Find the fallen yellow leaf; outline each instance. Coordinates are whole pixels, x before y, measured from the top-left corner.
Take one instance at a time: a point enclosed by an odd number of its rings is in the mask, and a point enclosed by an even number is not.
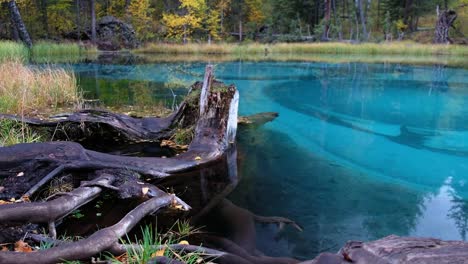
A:
[[[189,242],[185,240],[180,241],[178,244],[183,245],[189,245]]]
[[[146,195],[148,193],[149,189],[148,187],[143,187],[142,190],[143,195]]]
[[[199,156],[197,156],[196,155],[195,160],[201,160],[203,159]]]
[[[15,252],[24,252],[26,253],[31,252],[33,251],[31,247],[25,242],[21,240],[20,240],[15,243]]]
[[[160,257],[164,256],[165,252],[165,249],[162,249],[157,251],[150,257]]]

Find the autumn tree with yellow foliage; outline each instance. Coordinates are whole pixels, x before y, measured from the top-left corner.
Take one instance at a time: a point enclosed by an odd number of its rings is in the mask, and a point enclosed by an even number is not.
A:
[[[154,36],[151,25],[152,21],[151,14],[153,10],[150,6],[150,0],[139,0],[137,1],[131,1],[130,6],[129,4],[128,11],[129,19],[135,30],[139,39],[146,40],[150,39]]]
[[[178,40],[182,40],[184,44],[193,37],[194,32],[198,31],[206,34],[208,40],[214,39],[218,39],[219,37],[220,22],[219,11],[209,8],[205,0],[180,0],[181,4],[177,12],[163,14],[163,23],[167,28],[167,37]]]

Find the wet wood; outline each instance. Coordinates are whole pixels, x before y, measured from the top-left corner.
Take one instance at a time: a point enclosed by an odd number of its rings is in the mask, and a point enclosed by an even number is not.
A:
[[[303,264],[334,264],[357,263],[372,263],[379,264],[402,263],[448,264],[451,263],[468,263],[468,243],[461,241],[445,241],[437,239],[429,238],[401,237],[393,235],[374,241],[367,242],[353,241],[348,242],[337,254],[325,253],[321,254],[315,259],[311,261],[303,262]]]

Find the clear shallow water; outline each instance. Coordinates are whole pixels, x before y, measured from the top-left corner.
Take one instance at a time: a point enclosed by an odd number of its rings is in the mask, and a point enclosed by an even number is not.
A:
[[[236,204],[260,215],[277,215],[294,219],[304,227],[303,234],[289,228],[280,232],[273,226],[257,225],[257,243],[260,250],[271,256],[285,255],[300,258],[309,258],[324,250],[336,250],[348,240],[369,240],[392,234],[436,237],[446,239],[465,239],[468,226],[468,71],[464,69],[386,64],[368,64],[354,63],[338,64],[290,62],[231,62],[217,64],[215,70],[218,79],[236,84],[241,93],[240,114],[244,115],[267,111],[280,112],[280,118],[254,131],[248,130],[240,131],[238,137],[240,183],[229,198]],[[120,100],[133,102],[142,91],[170,105],[184,95],[183,86],[201,78],[205,63],[163,63],[159,64],[120,65],[77,64],[73,67],[91,97],[108,98],[108,102]]]

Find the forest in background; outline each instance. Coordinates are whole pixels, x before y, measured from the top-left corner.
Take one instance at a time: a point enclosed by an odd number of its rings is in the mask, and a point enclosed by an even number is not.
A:
[[[432,42],[437,16],[436,12],[438,5],[441,10],[451,9],[457,13],[457,18],[449,34],[456,39],[466,40],[467,29],[461,26],[468,23],[468,0],[246,0],[89,0],[16,0],[25,25],[33,40],[43,39],[61,41],[75,31],[83,41],[88,39],[87,35],[81,32],[90,32],[89,36],[92,40],[92,25],[102,17],[110,15],[132,24],[139,40],[143,42],[161,41],[174,43],[224,41],[228,42],[245,41],[274,42],[288,42],[324,40],[329,41],[376,41],[410,39],[426,43]],[[7,7],[9,1],[3,1],[0,15],[0,38],[5,39],[18,39]]]

